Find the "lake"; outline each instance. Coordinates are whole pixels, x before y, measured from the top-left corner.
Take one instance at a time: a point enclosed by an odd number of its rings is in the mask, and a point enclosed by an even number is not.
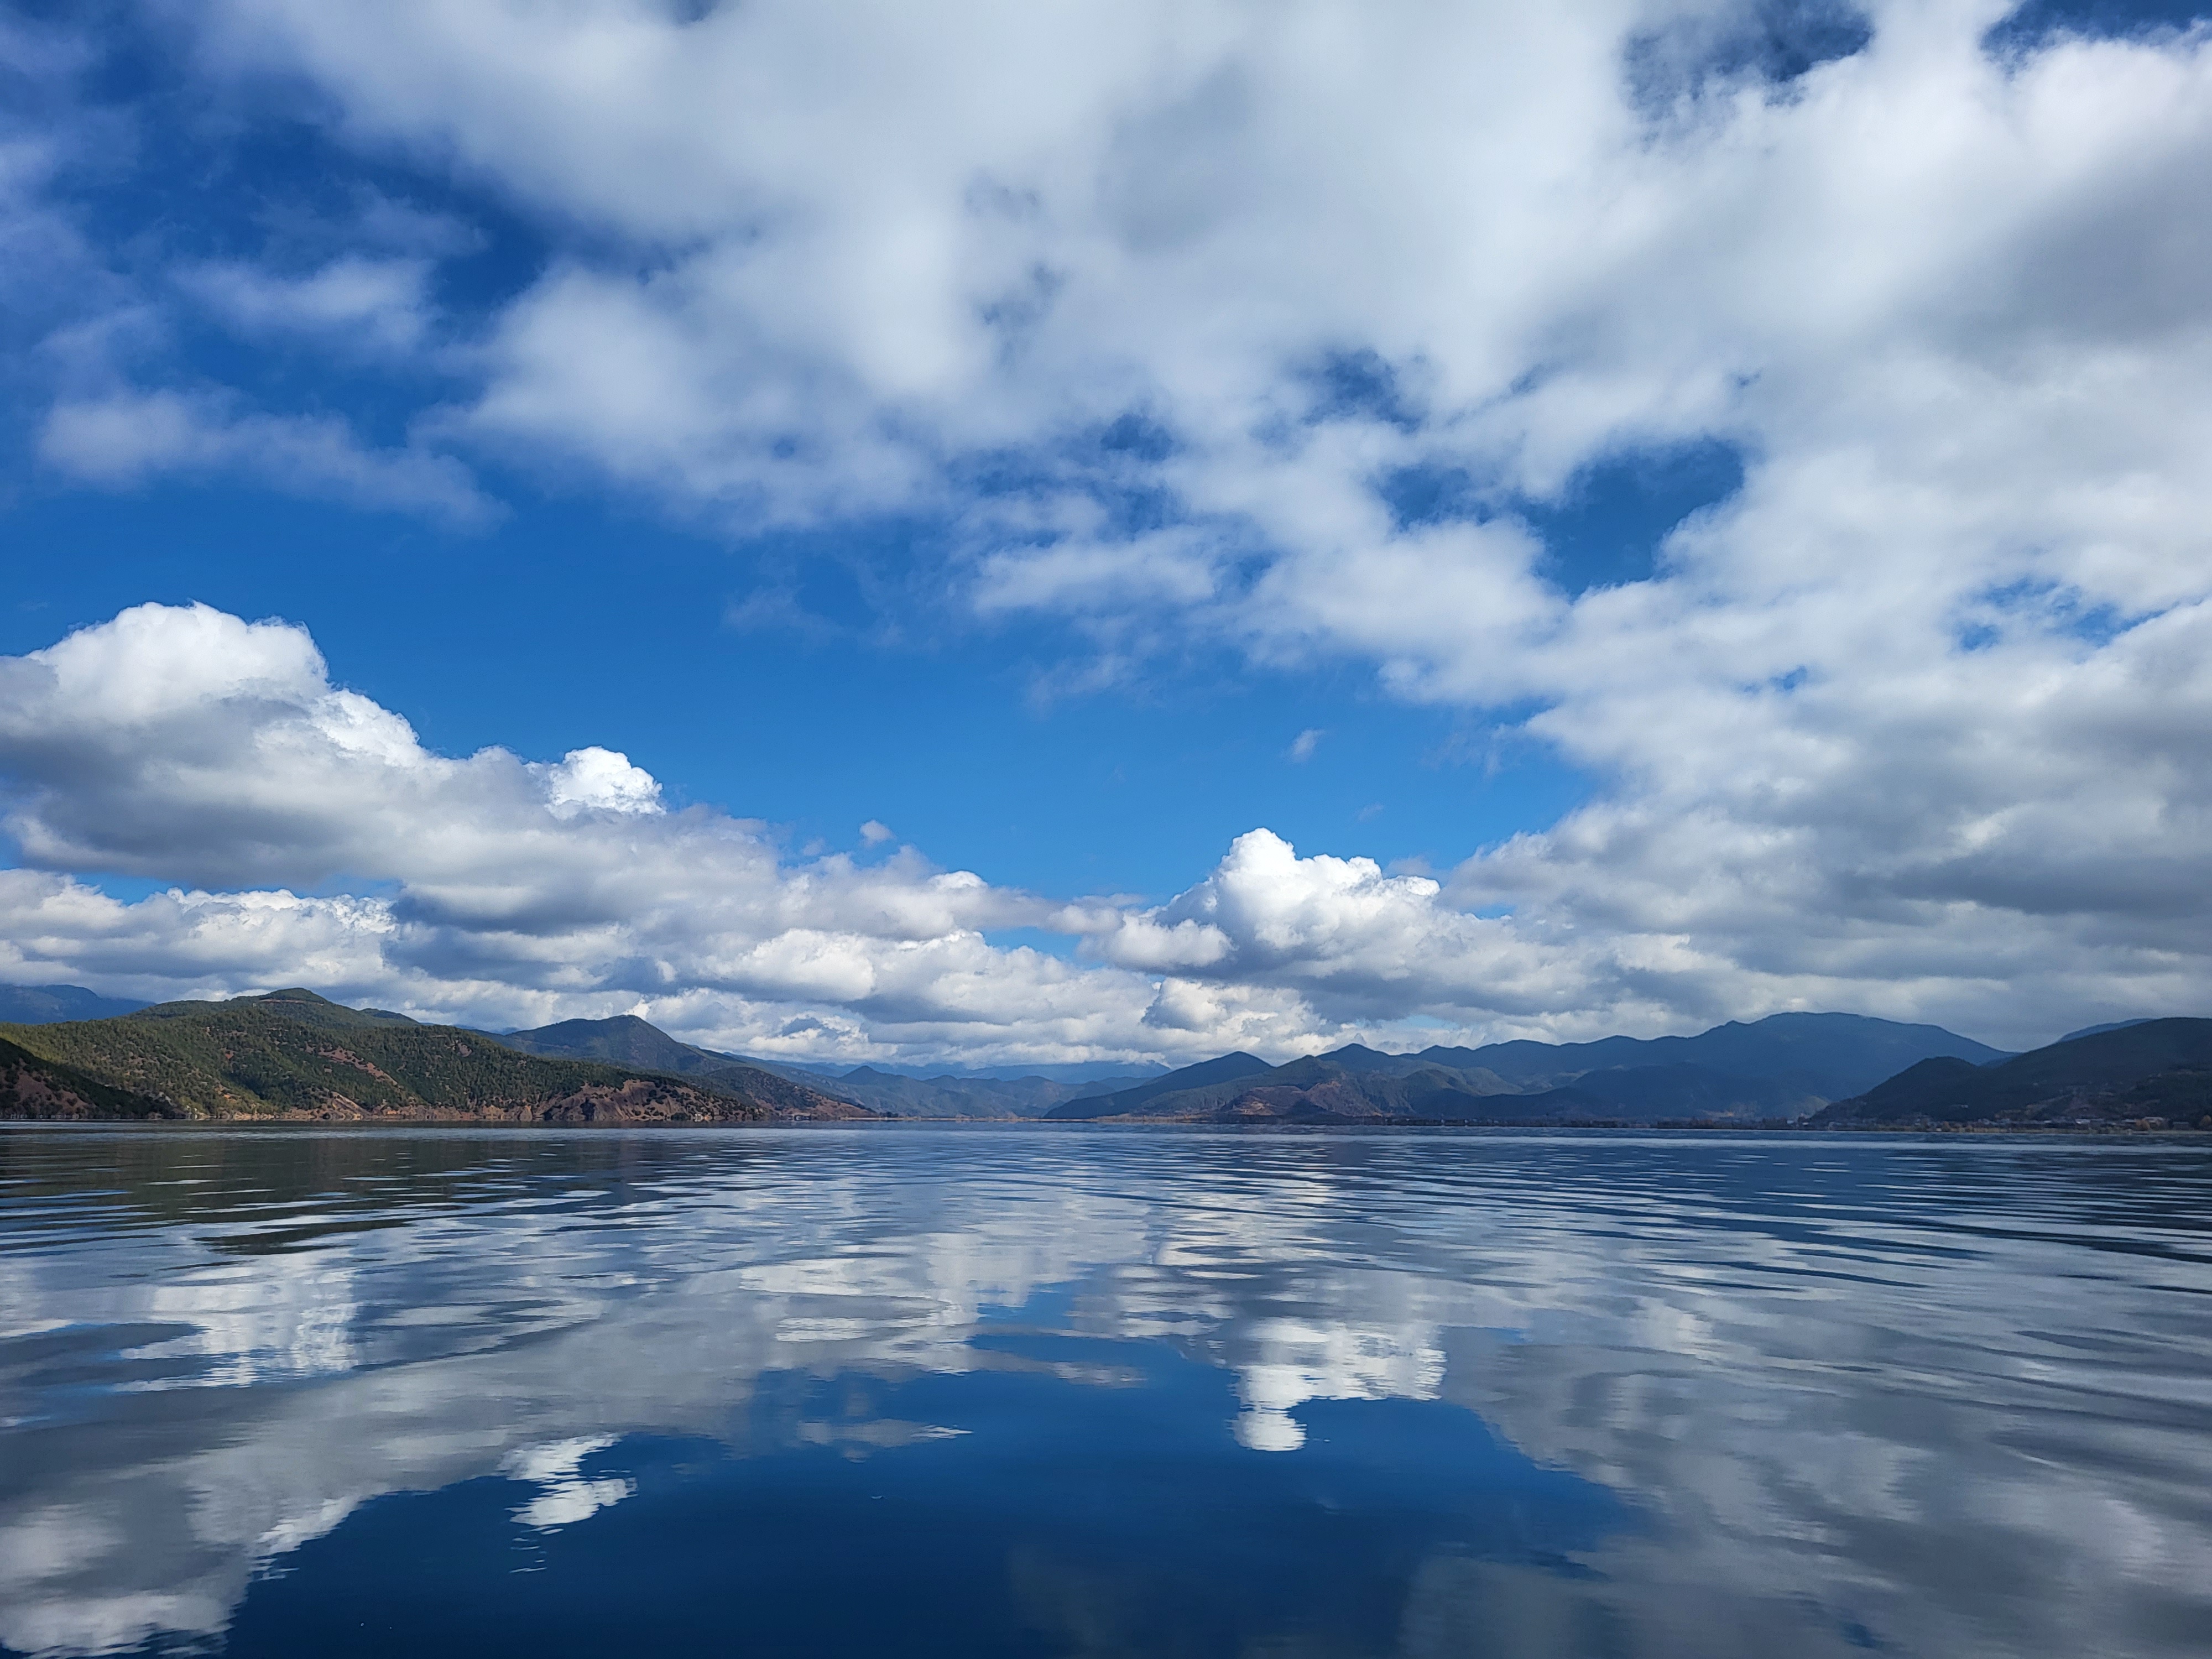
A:
[[[644,1131],[16,1128],[0,1133],[0,1646],[15,1654],[1253,1656],[2202,1656],[2212,1633],[2212,1139],[1407,1132],[1319,1134],[910,1128]]]

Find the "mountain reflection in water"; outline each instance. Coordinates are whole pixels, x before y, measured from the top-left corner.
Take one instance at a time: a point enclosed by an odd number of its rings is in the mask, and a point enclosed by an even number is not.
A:
[[[1419,1133],[1314,1136],[909,1130],[568,1132],[14,1130],[0,1133],[0,1644],[16,1653],[588,1654],[618,1649],[782,1653],[1439,1655],[2194,1655],[2212,1633],[2212,1148],[2176,1141]]]

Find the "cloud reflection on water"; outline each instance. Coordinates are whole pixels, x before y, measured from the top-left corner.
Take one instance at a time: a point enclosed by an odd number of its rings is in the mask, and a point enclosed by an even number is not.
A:
[[[453,1132],[403,1135],[12,1133],[1,1141],[0,1643],[35,1654],[115,1651],[157,1638],[217,1637],[256,1580],[379,1498],[505,1475],[523,1528],[584,1526],[638,1490],[601,1456],[630,1436],[686,1437],[759,1457],[810,1444],[880,1457],[954,1433],[851,1386],[839,1413],[778,1406],[784,1376],[833,1385],[1018,1371],[1086,1389],[1146,1388],[1133,1341],[1232,1380],[1220,1430],[1252,1451],[1297,1454],[1317,1415],[1397,1399],[1463,1407],[1528,1458],[1615,1492],[1655,1517],[1584,1553],[1581,1577],[1443,1553],[1412,1574],[1395,1640],[1406,1654],[1455,1652],[1474,1637],[1498,1652],[1846,1653],[1872,1640],[1942,1654],[2183,1653],[2205,1618],[2212,1475],[2203,1217],[2212,1158],[2191,1148],[1486,1137],[1267,1138],[845,1133],[489,1136]],[[1066,1576],[1040,1555],[1016,1573],[1033,1598]]]

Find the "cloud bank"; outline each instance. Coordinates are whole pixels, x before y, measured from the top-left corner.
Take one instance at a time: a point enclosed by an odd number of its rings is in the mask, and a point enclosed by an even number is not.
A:
[[[1516,725],[1601,782],[1587,807],[1431,876],[1302,857],[1258,828],[1163,908],[1010,893],[921,859],[791,860],[763,825],[659,803],[651,781],[601,750],[554,763],[428,755],[397,716],[331,689],[297,630],[246,631],[268,684],[222,679],[233,619],[137,611],[11,666],[7,766],[15,780],[15,975],[227,986],[274,971],[287,931],[342,984],[422,1008],[575,1012],[642,997],[691,1031],[879,1051],[1048,1055],[1306,1045],[1351,1032],[1653,1030],[1806,1005],[1942,1018],[1995,1041],[2023,1042],[2097,1015],[2204,1009],[2212,627],[2212,33],[2025,28],[1999,0],[1804,7],[1635,0],[1577,7],[870,6],[455,3],[219,0],[178,27],[209,99],[250,110],[275,87],[341,148],[477,186],[545,236],[549,257],[516,290],[465,315],[428,298],[460,231],[360,240],[353,258],[180,257],[160,299],[87,281],[105,316],[186,302],[240,339],[437,368],[401,447],[378,449],[326,416],[252,409],[155,348],[82,345],[41,429],[50,465],[99,485],[213,470],[465,524],[493,510],[475,479],[487,464],[594,480],[690,520],[757,529],[897,511],[947,525],[945,564],[919,574],[965,626],[1073,623],[1096,650],[1066,683],[1109,686],[1194,643],[1273,665],[1365,663],[1387,694]],[[1546,526],[1607,473],[1705,447],[1741,463],[1742,486],[1598,577]],[[9,234],[65,244],[47,151],[18,148]],[[63,665],[106,650],[163,712],[101,714]],[[65,878],[97,871],[180,882],[179,896],[119,906]],[[195,667],[155,684],[118,643],[134,629]],[[1061,929],[1073,959],[990,945],[1007,927]]]
[[[2078,744],[2083,758],[2039,805],[2007,793],[1996,827],[1959,833],[1947,859],[1854,872],[1846,858],[1909,811],[1876,799],[1863,817],[1821,808],[1863,787],[1844,764],[1802,812],[1771,811],[1764,829],[1709,781],[1682,780],[1585,807],[1546,835],[1517,836],[1437,879],[1296,850],[1264,828],[1240,836],[1212,872],[1164,905],[1040,897],[942,868],[864,825],[861,853],[793,858],[769,825],[701,805],[671,806],[658,780],[600,746],[536,763],[495,747],[458,759],[427,750],[403,717],[335,684],[306,630],[210,610],[143,605],[22,658],[0,659],[0,769],[18,867],[0,872],[0,972],[14,981],[67,980],[161,998],[299,983],[429,1017],[519,1024],[631,1011],[714,1044],[791,1057],[1040,1060],[1314,1049],[1357,1035],[1406,1047],[1443,1037],[1664,1030],[1784,1007],[1847,1007],[2019,1034],[2119,995],[2135,1007],[2187,1000],[2205,983],[2198,894],[2202,848],[2153,748],[2133,757],[2137,802],[2115,796],[2114,724],[2093,700],[2070,703],[2039,752]],[[2211,655],[2187,626],[2132,629],[2107,672],[2122,707],[2154,696],[2195,741]],[[2090,772],[2111,829],[2094,849],[2011,831],[2060,822]],[[2092,885],[2080,866],[2118,850],[2135,886]],[[1066,936],[1073,957],[989,938],[1017,927]],[[127,902],[86,876],[176,884]],[[1991,775],[2009,778],[2005,750],[1982,740]]]

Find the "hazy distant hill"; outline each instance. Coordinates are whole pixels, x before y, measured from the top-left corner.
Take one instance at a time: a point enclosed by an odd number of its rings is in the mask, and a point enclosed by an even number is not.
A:
[[[501,1036],[497,1041],[536,1054],[604,1060],[647,1070],[726,1081],[770,1076],[845,1099],[889,1115],[948,1118],[1004,1119],[1035,1117],[1072,1096],[1098,1085],[1054,1081],[1037,1075],[1012,1078],[942,1075],[924,1079],[863,1066],[842,1072],[722,1054],[684,1043],[634,1015],[597,1020],[574,1020]]]
[[[2124,1029],[2130,1026],[2149,1023],[2151,1017],[2141,1018],[2094,1024],[2067,1032],[2056,1041],[2063,1042],[2082,1037]]]
[[[1837,1013],[1790,1012],[1751,1022],[1729,1022],[1693,1036],[1640,1039],[1616,1036],[1588,1042],[1556,1045],[1522,1041],[1468,1048],[1431,1048],[1413,1058],[1427,1063],[1480,1067],[1521,1085],[1555,1086],[1594,1072],[1633,1067],[1693,1066],[1718,1074],[1794,1085],[1808,1095],[1831,1100],[1861,1092],[1917,1060],[1937,1055],[1954,1056],[1978,1064],[2005,1058],[2005,1052],[1935,1026]]]
[[[1087,1091],[1045,1115],[1057,1120],[1076,1120],[1137,1115],[1173,1116],[1213,1109],[1251,1085],[1249,1080],[1277,1070],[1258,1057],[1239,1051],[1173,1071],[1118,1091]],[[1154,1109],[1162,1100],[1172,1103],[1163,1109]]]
[[[2039,1126],[2125,1123],[2152,1118],[2192,1127],[2212,1117],[2212,1019],[2165,1018],[2090,1031],[1986,1066],[1948,1059],[1927,1059],[1855,1097],[1840,1100],[1814,1116],[1814,1127],[1939,1126],[1954,1124]]]
[[[1850,1015],[1790,1013],[1749,1024],[1730,1023],[1692,1037],[1627,1038],[1559,1045],[1519,1041],[1472,1048],[1437,1047],[1396,1056],[1358,1045],[1274,1067],[1242,1053],[1183,1069],[1136,1089],[1071,1101],[1048,1115],[1060,1120],[1150,1118],[1184,1121],[1309,1120],[1404,1118],[1498,1121],[1775,1119],[1802,1116],[1930,1055],[1956,1055],[1966,1061],[2002,1059],[2002,1052],[1934,1026],[1907,1024]]]
[[[922,1079],[862,1066],[840,1073],[821,1073],[822,1087],[848,1096],[878,1110],[896,1115],[933,1118],[1027,1119],[1041,1116],[1069,1097],[1100,1085],[1133,1080],[1115,1079],[1076,1084],[1031,1075],[1008,1079],[947,1074]]]
[[[106,1018],[129,1013],[149,1006],[140,1001],[102,996],[82,987],[69,985],[0,986],[0,1024],[43,1024],[64,1021]]]
[[[145,1116],[149,1107],[166,1115],[191,1118],[285,1117],[559,1122],[739,1122],[867,1115],[850,1104],[775,1077],[686,1079],[611,1064],[536,1057],[462,1029],[423,1025],[386,1011],[349,1009],[301,989],[223,1001],[165,1004],[113,1019],[0,1027],[0,1038],[28,1060],[9,1094],[0,1097],[0,1115],[17,1116]],[[104,1101],[72,1086],[80,1079],[123,1097]]]

